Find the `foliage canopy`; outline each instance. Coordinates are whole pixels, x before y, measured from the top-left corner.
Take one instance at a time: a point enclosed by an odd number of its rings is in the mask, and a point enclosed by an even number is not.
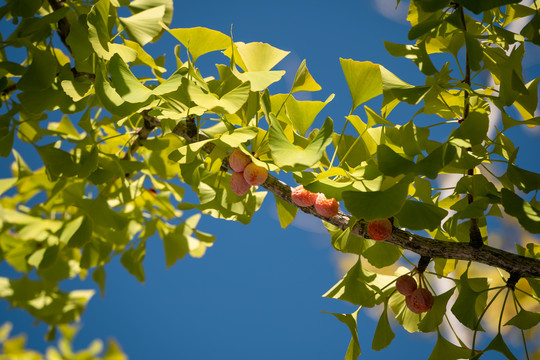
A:
[[[242,43],[223,33],[203,27],[171,29],[173,0],[26,1],[10,0],[0,10],[0,17],[17,25],[11,34],[2,34],[0,54],[0,156],[12,158],[11,175],[0,179],[0,259],[21,274],[16,278],[0,277],[0,297],[50,326],[49,340],[60,330],[63,356],[68,356],[75,330],[67,325],[79,320],[94,291],[82,290],[62,291],[59,281],[90,276],[104,292],[107,262],[119,255],[122,265],[140,281],[146,280],[142,264],[148,238],[156,235],[163,240],[167,267],[188,255],[201,258],[216,238],[197,227],[202,215],[248,224],[269,191],[275,196],[281,227],[289,226],[299,209],[323,220],[336,251],[357,255],[357,260],[344,277],[323,296],[359,305],[353,314],[332,314],[350,329],[352,338],[344,358],[356,359],[361,353],[357,332],[357,315],[363,306],[382,308],[372,345],[379,352],[395,338],[389,316],[409,332],[438,332],[431,359],[478,358],[491,350],[515,360],[503,336],[507,328],[521,334],[527,359],[535,349],[527,349],[527,339],[538,336],[540,285],[540,245],[534,241],[496,248],[487,236],[492,217],[515,219],[527,234],[540,234],[540,174],[526,169],[508,130],[517,126],[538,126],[538,77],[525,80],[521,64],[529,46],[540,46],[540,3],[527,6],[515,0],[411,0],[407,18],[411,25],[408,44],[384,43],[389,54],[411,60],[425,78],[424,84],[408,84],[382,65],[350,59],[339,59],[353,102],[343,119],[318,119],[318,115],[333,98],[332,94],[324,101],[304,101],[294,94],[322,90],[303,60],[288,94],[273,94],[267,89],[286,73],[275,68],[289,53],[262,42]],[[271,173],[265,183],[240,197],[231,190],[228,154],[238,148]],[[436,297],[432,309],[415,315],[395,288],[396,278],[404,273],[412,273]],[[327,219],[311,207],[298,207],[291,199],[291,188],[298,184],[342,202],[346,211]],[[144,48],[166,33],[178,40],[174,53],[176,68],[166,77],[165,57],[155,57]],[[0,328],[4,357],[43,358],[40,354],[24,350],[24,341],[9,337],[9,324]],[[372,240],[366,230],[368,221],[390,217],[394,227],[390,238],[380,243]],[[445,338],[449,312],[472,333],[472,344],[457,337],[457,345]],[[229,58],[228,64],[215,64],[218,76],[208,76],[196,65],[199,58],[219,50]],[[489,310],[500,314],[492,342],[482,348],[475,342],[477,333],[485,331]],[[80,356],[110,359],[124,356],[115,342],[101,355],[101,344],[95,343]],[[407,122],[393,120],[392,111],[397,106],[414,106],[418,112]],[[458,174],[460,178],[447,193],[438,187],[447,174]],[[433,284],[444,276],[455,285],[439,294]],[[503,125],[490,132],[490,115],[498,109]],[[33,169],[26,163],[33,150],[43,166]],[[371,109],[365,102],[382,96],[381,109]],[[297,184],[286,184],[277,177],[290,172]],[[186,188],[198,195],[195,203],[185,200]],[[512,26],[520,18],[527,22],[517,33]],[[434,126],[442,128],[443,137],[432,135]],[[419,126],[417,118],[429,119],[430,126]],[[382,268],[393,267],[392,275]],[[57,36],[63,45],[53,44]]]

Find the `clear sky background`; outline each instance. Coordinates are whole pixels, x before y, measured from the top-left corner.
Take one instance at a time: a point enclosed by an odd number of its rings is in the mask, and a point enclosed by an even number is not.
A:
[[[356,309],[346,303],[320,297],[341,278],[337,252],[330,246],[330,236],[319,221],[300,212],[293,224],[283,231],[280,226],[271,193],[249,226],[203,217],[199,229],[218,236],[215,244],[202,259],[186,258],[167,270],[162,243],[157,236],[148,241],[145,261],[146,283],[142,285],[122,267],[117,256],[107,267],[106,295],[102,299],[97,292],[82,318],[82,329],[76,341],[77,348],[85,347],[95,338],[115,338],[132,360],[168,359],[339,359],[344,357],[350,338],[349,329],[332,316],[321,311],[349,313]],[[351,106],[350,96],[339,62],[339,57],[382,64],[407,82],[417,84],[423,79],[412,62],[391,57],[384,49],[383,40],[407,44],[408,23],[404,22],[408,3],[404,0],[395,11],[395,1],[358,0],[354,1],[222,1],[205,1],[176,2],[172,28],[204,26],[230,34],[231,24],[235,40],[244,42],[261,41],[292,53],[276,67],[288,71],[283,82],[270,88],[272,93],[288,92],[298,66],[304,58],[311,73],[324,90],[311,94],[313,99],[323,101],[333,92],[337,96],[322,112],[314,125],[319,127],[326,116],[333,117],[336,132],[340,130]],[[388,349],[378,352],[370,350],[378,309],[361,311],[358,318],[358,328],[363,359],[428,358],[435,343],[435,334],[409,334],[393,322],[393,329],[397,337]],[[8,310],[6,301],[0,301],[0,322],[9,321],[14,323],[13,333],[26,332],[29,336],[29,347],[43,351],[48,345],[43,339],[46,329],[43,324],[35,326],[32,318],[20,310]],[[148,48],[153,56],[165,54],[172,59],[177,41],[165,33],[162,39]],[[214,58],[227,64],[228,59],[219,54],[206,60],[204,56],[197,62],[205,74],[213,71]],[[538,133],[525,133],[524,148],[538,151]],[[64,289],[98,288],[89,280],[83,283],[70,281],[62,283]],[[415,110],[404,108],[393,121],[405,124]],[[531,63],[524,69],[526,80],[538,75],[538,63]],[[2,160],[1,177],[6,177],[10,159]],[[5,264],[0,267],[0,276],[9,275],[13,272]],[[534,164],[524,168],[539,172],[540,166]],[[499,359],[495,353],[489,359]],[[175,70],[169,66],[169,74]]]

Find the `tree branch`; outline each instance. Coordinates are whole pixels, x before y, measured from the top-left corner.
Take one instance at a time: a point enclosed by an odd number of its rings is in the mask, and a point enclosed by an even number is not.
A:
[[[467,243],[449,242],[428,238],[396,228],[394,228],[393,232],[386,242],[414,252],[425,258],[440,258],[473,261],[502,269],[511,274],[512,278],[527,277],[540,278],[540,260],[519,255],[485,245],[480,248],[476,248]],[[340,211],[336,216],[329,218],[319,215],[313,206],[309,207],[300,207],[293,203],[291,197],[291,187],[270,174],[262,187],[306,213],[319,218],[343,230],[351,227],[351,233],[364,238],[370,238],[367,232],[367,221],[359,220],[351,225],[351,216]],[[192,144],[198,140],[192,136],[189,136],[186,123],[182,120],[172,131]],[[208,142],[202,149],[210,154],[215,145]],[[204,134],[199,132],[199,140],[204,140],[209,138]]]
[[[69,34],[70,30],[70,24],[66,17],[64,17],[58,21],[58,28],[57,32],[60,37],[61,40],[66,47],[69,51],[71,54],[71,49],[66,40]],[[62,0],[48,0],[48,2],[51,6],[54,11],[61,9],[64,5],[64,1]]]
[[[479,248],[483,246],[483,241],[481,233],[478,224],[478,218],[471,218],[470,221],[471,221],[470,225],[469,232],[470,245],[475,248]],[[471,87],[471,72],[469,54],[467,47],[465,47],[465,59],[466,63],[465,68],[465,77],[463,81]],[[470,110],[469,98],[469,94],[467,90],[465,90],[464,97],[464,107],[463,116],[460,122],[460,124],[465,121],[469,114]],[[465,34],[467,32],[467,28],[463,6],[460,6],[459,9],[461,22],[463,26]],[[467,196],[468,204],[471,204],[474,200],[473,195],[469,193]],[[470,176],[474,175],[474,169],[468,169],[466,176]]]

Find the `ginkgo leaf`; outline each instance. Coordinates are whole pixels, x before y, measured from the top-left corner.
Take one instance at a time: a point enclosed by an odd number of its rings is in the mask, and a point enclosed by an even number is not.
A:
[[[353,102],[352,106],[351,113],[361,104],[381,94],[383,89],[383,85],[380,67],[378,65],[368,61],[364,62],[357,61],[350,59],[344,59],[340,58],[340,62],[348,85]]]
[[[165,27],[166,30],[186,47],[193,58],[194,63],[200,56],[210,52],[223,50],[230,46],[231,42],[230,37],[218,31],[202,27],[184,28],[170,29]]]
[[[242,59],[245,66],[244,70],[250,72],[269,71],[276,65],[286,56],[291,52],[285,51],[276,48],[268,44],[260,42],[251,42],[253,43],[242,44],[237,46],[237,50]]]
[[[143,46],[149,42],[162,31],[162,27],[160,24],[160,20],[162,20],[165,14],[165,5],[159,6],[145,10],[129,17],[119,17],[120,22],[124,27],[129,37]]]
[[[197,104],[211,111],[228,114],[233,114],[238,111],[247,100],[249,95],[249,92],[251,87],[249,82],[244,83],[235,88],[221,97],[205,90],[192,81],[183,78],[182,81],[185,85],[190,99]]]
[[[321,86],[317,83],[309,72],[306,63],[305,58],[300,65],[296,73],[291,92],[292,93],[299,91],[317,91],[321,90]]]
[[[329,118],[326,119],[323,125],[317,134],[304,149],[298,147],[289,141],[277,119],[272,113],[270,116],[270,123],[269,136],[271,153],[275,164],[283,169],[290,170],[304,169],[312,166],[319,161],[324,154],[324,150],[330,143],[333,130],[333,121]]]

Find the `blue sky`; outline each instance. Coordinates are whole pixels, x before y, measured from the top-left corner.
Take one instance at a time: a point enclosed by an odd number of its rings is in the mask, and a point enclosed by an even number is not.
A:
[[[355,308],[345,303],[320,297],[341,278],[337,262],[338,256],[330,244],[330,237],[320,222],[301,213],[290,228],[280,229],[273,198],[270,194],[249,226],[203,217],[200,228],[217,236],[215,244],[202,259],[186,258],[167,270],[161,240],[155,236],[148,241],[145,263],[146,283],[142,284],[124,270],[117,259],[107,266],[106,298],[94,297],[83,316],[82,329],[76,341],[77,347],[85,347],[95,338],[116,338],[131,359],[341,359],[344,355],[351,336],[347,327],[332,316],[320,311],[351,313]],[[270,2],[236,1],[213,1],[176,2],[172,28],[202,26],[229,33],[232,24],[234,40],[243,42],[262,41],[292,53],[277,67],[288,71],[284,81],[270,89],[275,93],[289,91],[297,66],[305,58],[311,73],[323,89],[311,95],[313,99],[323,101],[333,92],[337,96],[323,111],[317,121],[329,115],[335,120],[335,129],[340,129],[351,105],[349,93],[339,62],[340,57],[382,64],[406,81],[417,84],[421,78],[413,63],[391,57],[384,49],[383,40],[407,44],[408,23],[393,20],[395,1],[382,1],[383,6],[375,7],[375,1],[300,2],[279,0]],[[409,334],[398,326],[392,326],[397,337],[387,350],[376,353],[370,349],[376,322],[366,311],[360,311],[358,331],[364,359],[404,358],[403,348],[414,349],[414,359],[427,359],[435,343],[435,334]],[[25,332],[29,334],[29,347],[43,350],[47,345],[43,340],[45,325],[34,326],[32,319],[20,310],[7,310],[7,302],[0,302],[0,319],[14,322],[14,333]],[[159,42],[148,47],[155,57],[165,53],[172,58],[175,40],[166,33]],[[210,59],[200,58],[199,66],[210,71],[214,58],[226,62],[226,58],[219,54]],[[411,109],[403,109],[401,124],[409,120]],[[538,62],[524,70],[538,75]],[[80,288],[82,284],[65,282],[65,289]],[[4,265],[0,265],[0,273],[4,275],[12,272]],[[92,281],[85,281],[81,287],[96,288]],[[402,1],[397,13],[403,13],[408,3]],[[532,141],[525,141],[523,147],[535,149]],[[523,133],[529,138],[538,140],[538,134]]]

